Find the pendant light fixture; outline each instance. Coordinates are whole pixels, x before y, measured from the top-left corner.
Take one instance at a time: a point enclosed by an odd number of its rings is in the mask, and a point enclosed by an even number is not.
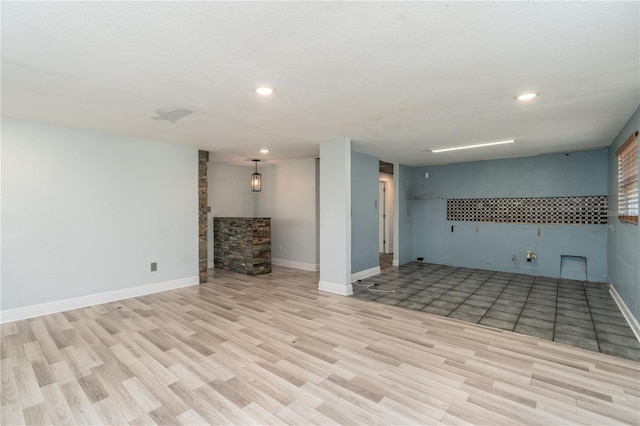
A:
[[[257,170],[257,165],[260,160],[258,159],[254,159],[255,165],[255,172],[251,174],[251,191],[254,192],[261,192],[261,175]]]

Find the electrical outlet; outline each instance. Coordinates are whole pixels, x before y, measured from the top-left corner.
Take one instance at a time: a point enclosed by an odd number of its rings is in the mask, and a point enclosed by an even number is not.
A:
[[[150,264],[150,268],[151,272],[153,272],[157,271],[157,262],[153,262]]]

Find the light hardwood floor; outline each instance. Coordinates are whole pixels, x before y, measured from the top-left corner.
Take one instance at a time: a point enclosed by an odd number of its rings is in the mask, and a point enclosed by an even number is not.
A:
[[[216,270],[207,284],[2,325],[1,380],[2,424],[368,424],[554,424],[640,424],[640,363],[543,340],[424,313],[316,291],[319,275],[275,266],[273,273],[255,278]]]

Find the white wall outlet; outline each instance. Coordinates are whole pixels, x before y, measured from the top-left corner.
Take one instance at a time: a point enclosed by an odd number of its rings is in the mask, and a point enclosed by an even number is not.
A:
[[[425,172],[424,174],[424,178],[427,179],[431,176],[430,175],[429,172]]]

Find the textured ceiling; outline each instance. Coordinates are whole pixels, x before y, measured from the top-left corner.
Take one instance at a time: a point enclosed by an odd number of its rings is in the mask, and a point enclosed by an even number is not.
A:
[[[386,160],[415,166],[589,149],[608,145],[640,102],[639,2],[357,2],[1,2],[2,19],[2,115],[12,117],[211,150],[213,161],[246,163],[255,156],[276,163],[278,159],[316,156],[320,142],[344,137],[353,139],[354,149]],[[474,150],[435,154],[428,149],[507,139],[516,138],[516,144]],[[159,108],[185,108],[194,112],[174,123],[151,119]],[[526,90],[540,91],[541,95],[529,103],[517,103],[512,96]],[[252,92],[254,85],[268,83],[278,90],[267,99]],[[261,148],[271,149],[268,155],[259,154]]]

